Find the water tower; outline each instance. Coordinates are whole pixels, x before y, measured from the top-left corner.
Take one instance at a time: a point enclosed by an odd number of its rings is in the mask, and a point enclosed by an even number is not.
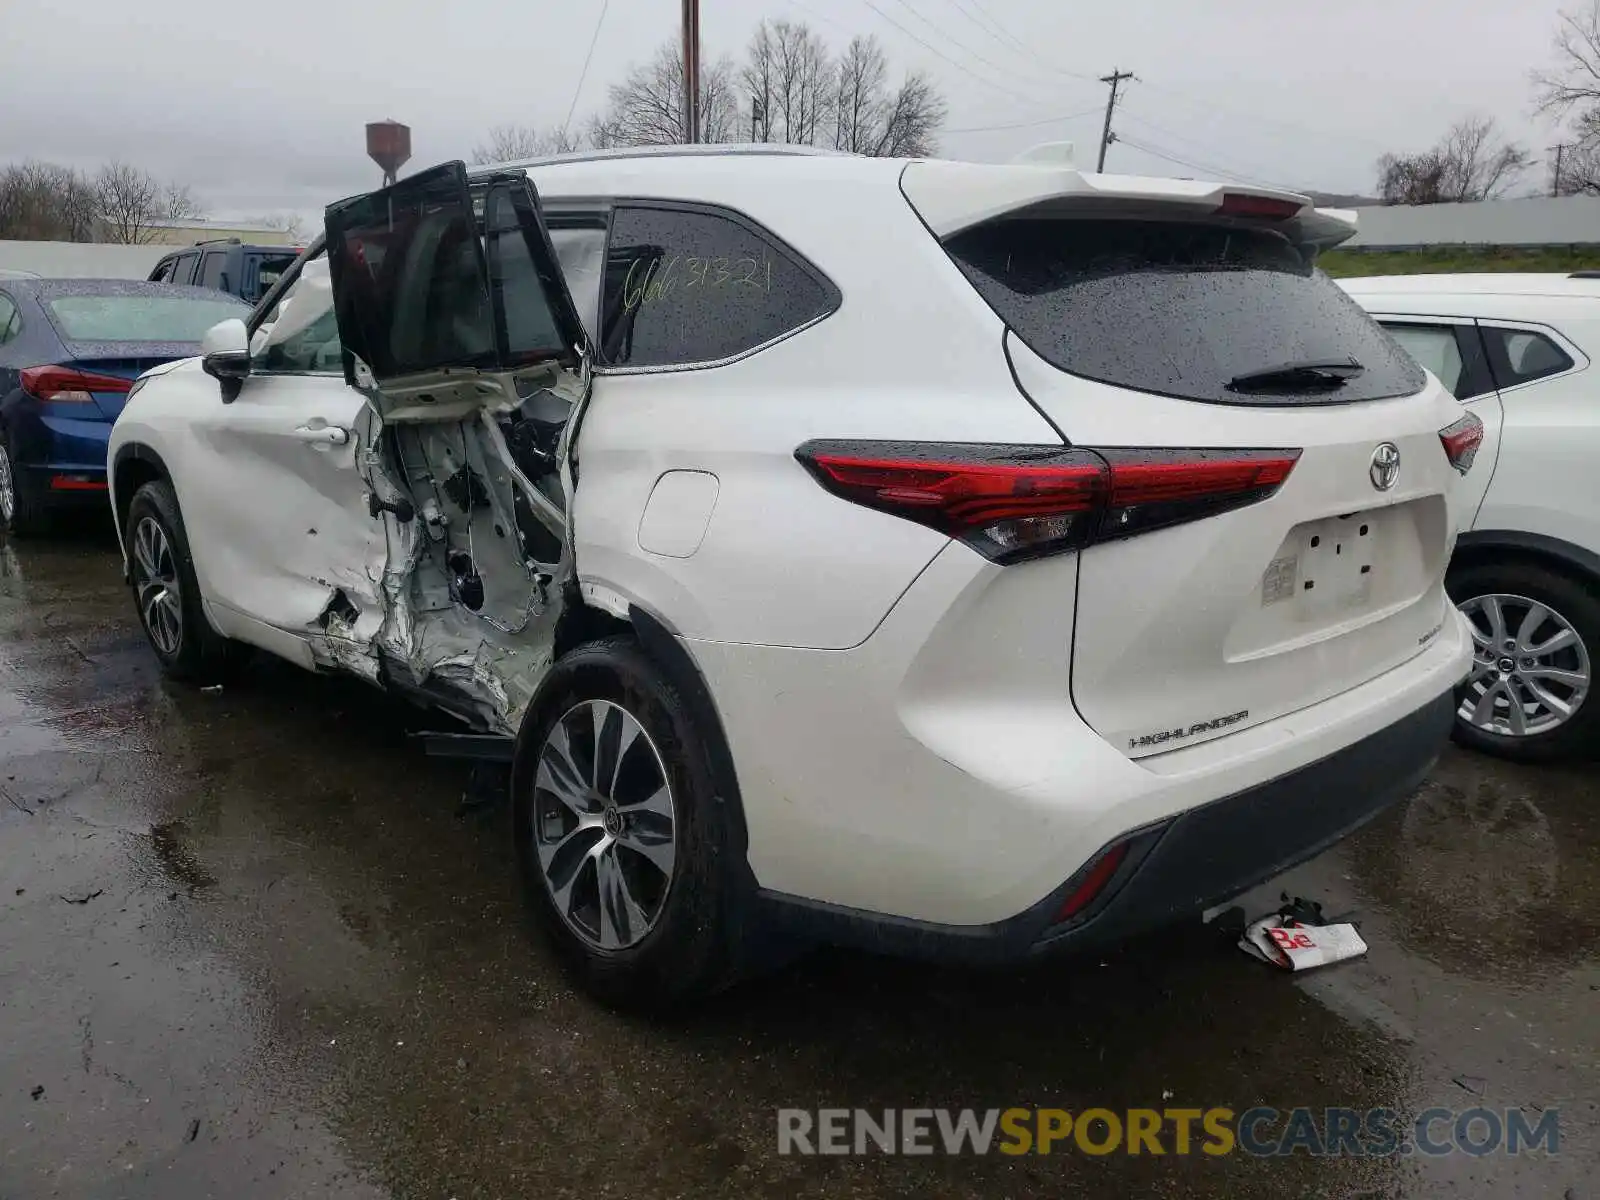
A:
[[[398,171],[411,157],[411,132],[409,126],[390,120],[366,124],[367,155],[383,170],[383,186],[395,184]]]

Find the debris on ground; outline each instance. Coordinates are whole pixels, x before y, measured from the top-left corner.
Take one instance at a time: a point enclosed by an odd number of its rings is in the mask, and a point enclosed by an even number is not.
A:
[[[186,1136],[186,1141],[191,1143],[196,1140],[200,1129],[201,1123],[200,1118],[195,1118],[190,1121]]]
[[[216,694],[224,692],[224,685],[220,684],[203,686],[198,690],[203,694]]]
[[[1250,923],[1236,944],[1248,954],[1272,965],[1291,971],[1301,971],[1363,956],[1369,950],[1354,923],[1325,918],[1321,904],[1302,897],[1289,898],[1285,893],[1278,911]]]
[[[95,890],[73,894],[64,894],[60,897],[69,904],[80,905],[85,905],[90,901],[104,894],[104,889],[95,889]]]
[[[43,1096],[45,1090],[42,1085],[38,1085],[31,1089],[30,1095],[32,1100],[37,1101]]]

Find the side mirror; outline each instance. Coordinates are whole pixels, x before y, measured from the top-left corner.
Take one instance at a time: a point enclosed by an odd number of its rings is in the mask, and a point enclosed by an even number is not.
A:
[[[208,329],[201,340],[202,368],[221,383],[224,403],[231,403],[237,396],[243,381],[250,374],[251,364],[247,330],[242,318],[229,318]]]

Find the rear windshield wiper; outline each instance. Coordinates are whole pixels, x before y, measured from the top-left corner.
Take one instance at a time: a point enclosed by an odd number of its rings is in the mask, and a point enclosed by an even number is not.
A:
[[[1347,381],[1364,373],[1365,367],[1352,356],[1341,359],[1322,359],[1290,362],[1243,373],[1232,378],[1227,385],[1230,390],[1243,391],[1284,389],[1335,388],[1343,386]]]

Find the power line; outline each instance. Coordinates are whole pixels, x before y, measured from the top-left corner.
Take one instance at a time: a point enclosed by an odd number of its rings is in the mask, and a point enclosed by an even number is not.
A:
[[[1174,139],[1182,146],[1187,147],[1192,144],[1192,139],[1187,136],[1169,128],[1160,125],[1136,113],[1125,110],[1123,115],[1126,119],[1166,137]],[[1235,168],[1230,172],[1242,179],[1248,179],[1248,175]],[[1203,151],[1210,157],[1210,151]],[[1204,169],[1221,169],[1214,167]]]
[[[903,8],[925,26],[958,50],[962,51],[987,67],[1003,76],[1017,73],[1014,68],[1008,68],[989,59],[953,37],[937,24],[912,7],[908,0],[894,0]]]
[[[1099,82],[1094,76],[1068,70],[1049,62],[1024,42],[1013,35],[988,9],[983,0],[966,0],[980,11],[1001,37],[1018,51],[1052,72],[1085,82],[1092,83]],[[951,0],[959,4],[961,0]]]
[[[995,90],[1032,104],[1040,103],[1038,97],[1026,95],[996,83],[942,52],[882,10],[873,0],[860,0],[863,4],[884,20],[921,46],[947,63],[978,81]]]
[[[588,50],[581,69],[566,119],[562,127],[562,136],[564,140],[578,102],[606,15],[610,0],[603,0]]]
[[[1036,127],[1044,125],[1063,123],[1097,115],[1101,112],[1101,107],[1097,105],[1091,108],[1078,112],[1028,121],[980,127],[966,127],[940,130],[941,134],[958,134],[1002,131]]]
[[[1118,140],[1122,143],[1168,162],[1219,177],[1222,182],[1237,182],[1280,190],[1296,190],[1283,185],[1245,176],[1212,163],[1186,158],[1157,146],[1123,136]]]
[[[1070,71],[1050,63],[1008,32],[986,13],[982,19],[967,6],[968,0],[948,0],[952,5],[965,16],[971,23],[1012,54],[1019,54],[1052,73],[1091,83],[1097,82],[1094,77]],[[978,0],[970,0],[975,6]]]
[[[1361,143],[1381,149],[1385,148],[1381,142],[1367,136],[1343,131],[1321,130],[1276,118],[1266,117],[1261,114],[1225,105],[1201,96],[1170,87],[1144,81],[1147,87],[1192,104],[1211,109],[1219,113],[1256,122],[1261,125],[1274,126],[1302,137],[1329,138]]]

